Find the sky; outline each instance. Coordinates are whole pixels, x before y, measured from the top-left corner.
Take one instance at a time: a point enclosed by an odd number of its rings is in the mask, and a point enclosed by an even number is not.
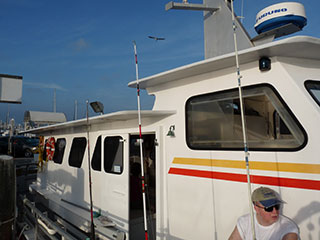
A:
[[[104,105],[104,113],[125,110],[137,110],[136,90],[128,87],[127,84],[136,79],[133,44],[133,40],[137,44],[139,71],[139,78],[145,77],[204,59],[203,20],[203,15],[201,11],[165,10],[165,5],[170,0],[124,0],[120,1],[100,0],[69,0],[65,1],[59,0],[54,1],[44,0],[0,0],[0,73],[23,76],[22,104],[14,104],[0,103],[0,120],[14,119],[16,124],[23,123],[24,111],[53,111],[54,91],[56,92],[56,111],[65,113],[68,120],[74,120],[75,101],[77,101],[78,119],[86,117],[86,101],[101,101]],[[243,23],[251,38],[255,36],[254,26],[256,14],[267,6],[285,1],[271,0],[235,0],[234,4],[237,15],[241,15],[241,9],[243,4]],[[293,34],[320,37],[319,13],[320,1],[316,0],[296,0],[304,5],[308,21],[307,26],[301,32]],[[141,109],[152,109],[154,98],[142,90],[141,99]],[[150,36],[165,37],[164,41],[156,41],[147,37]],[[189,3],[202,3],[202,0],[189,0]],[[90,116],[96,115],[91,109]]]

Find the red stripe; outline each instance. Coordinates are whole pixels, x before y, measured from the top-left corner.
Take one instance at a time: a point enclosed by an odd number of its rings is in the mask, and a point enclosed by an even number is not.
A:
[[[314,180],[297,179],[287,178],[274,177],[266,176],[250,175],[251,183],[262,184],[276,186],[298,188],[316,190],[320,190],[320,181]],[[228,173],[222,172],[195,170],[176,168],[170,168],[169,173],[170,174],[189,176],[207,178],[222,180],[232,181],[239,182],[247,182],[247,175],[243,174]]]

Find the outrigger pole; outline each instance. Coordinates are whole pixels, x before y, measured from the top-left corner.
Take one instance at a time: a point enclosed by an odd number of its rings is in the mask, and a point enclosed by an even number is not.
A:
[[[247,139],[246,131],[246,127],[244,113],[244,108],[242,92],[241,81],[242,75],[241,77],[240,71],[238,55],[237,43],[236,32],[236,24],[234,11],[233,2],[235,0],[231,0],[232,19],[233,25],[233,34],[234,38],[235,54],[236,60],[237,76],[238,82],[239,96],[240,104],[241,120],[242,124],[243,140],[245,156],[246,170],[247,175],[248,195],[249,205],[251,220],[251,225],[253,237],[254,240],[256,240],[256,236],[254,224],[254,216],[251,199],[251,182],[250,178],[249,161],[249,153]]]
[[[148,240],[148,231],[147,222],[146,203],[145,183],[144,170],[143,150],[143,143],[141,127],[141,119],[140,100],[140,89],[139,85],[138,68],[137,52],[136,43],[137,42],[133,41],[135,58],[136,75],[136,79],[137,83],[136,82],[137,90],[137,94],[138,114],[139,134],[140,157],[141,167],[142,192],[143,200],[143,206],[144,224],[145,236],[145,240]]]
[[[88,158],[89,179],[89,187],[90,201],[90,205],[91,223],[91,234],[90,238],[91,240],[95,240],[95,231],[93,217],[93,209],[92,192],[92,184],[91,173],[90,156],[90,150],[89,133],[89,111],[88,106],[89,102],[87,99],[86,104],[86,111],[87,129],[87,134]]]

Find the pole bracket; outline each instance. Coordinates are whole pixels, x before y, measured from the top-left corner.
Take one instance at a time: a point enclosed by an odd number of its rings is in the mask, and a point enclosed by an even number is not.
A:
[[[210,7],[206,5],[202,4],[198,4],[184,3],[180,3],[174,2],[170,1],[172,2],[167,3],[165,7],[165,8],[167,11],[172,9],[183,10],[196,10],[205,11],[214,12],[220,9],[218,8]]]

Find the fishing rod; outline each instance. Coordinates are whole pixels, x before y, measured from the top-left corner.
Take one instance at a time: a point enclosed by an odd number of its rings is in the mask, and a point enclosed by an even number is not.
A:
[[[92,192],[92,183],[91,174],[90,157],[90,150],[89,133],[89,112],[88,106],[89,102],[87,99],[86,104],[86,112],[87,128],[87,132],[88,156],[88,160],[89,178],[89,187],[90,201],[90,205],[91,223],[91,237],[90,235],[91,240],[95,240],[95,231],[93,219],[93,209]]]
[[[138,114],[139,134],[140,157],[141,167],[141,174],[142,186],[143,206],[144,224],[145,236],[145,240],[148,240],[148,232],[147,221],[146,206],[146,202],[145,183],[144,170],[143,151],[143,143],[141,127],[141,119],[140,100],[140,89],[139,85],[138,68],[137,52],[136,43],[137,42],[133,41],[135,58],[136,76],[137,94]]]
[[[254,224],[254,216],[251,199],[251,182],[250,178],[249,159],[249,154],[247,138],[246,132],[246,128],[243,99],[242,92],[241,80],[242,76],[241,77],[240,71],[238,53],[237,45],[236,30],[236,24],[234,10],[233,1],[235,0],[231,0],[232,19],[233,25],[234,46],[235,46],[236,67],[237,71],[238,87],[239,91],[240,109],[241,115],[242,129],[243,137],[243,141],[245,156],[246,169],[247,179],[249,207],[250,210],[251,224],[253,239],[256,240],[256,236]]]

